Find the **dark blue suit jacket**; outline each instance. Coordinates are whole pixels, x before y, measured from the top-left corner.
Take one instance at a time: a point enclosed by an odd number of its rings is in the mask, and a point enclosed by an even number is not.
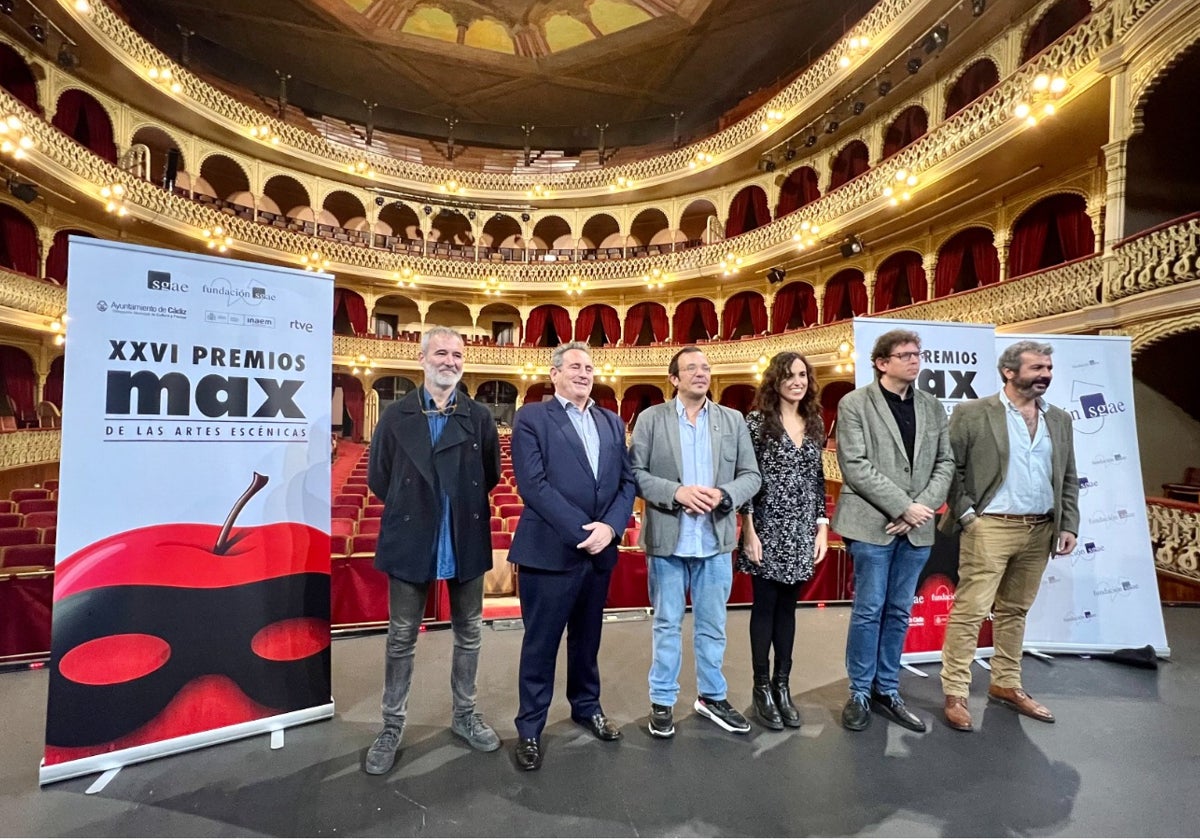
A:
[[[522,566],[553,571],[564,571],[582,562],[594,562],[599,570],[611,569],[617,562],[619,542],[631,514],[636,491],[620,417],[594,404],[590,409],[599,437],[599,478],[593,477],[581,438],[556,397],[543,402],[524,405],[514,416],[511,451],[517,489],[525,504],[509,553],[509,561]],[[595,557],[575,547],[590,535],[582,527],[589,522],[603,522],[612,527],[617,538]]]

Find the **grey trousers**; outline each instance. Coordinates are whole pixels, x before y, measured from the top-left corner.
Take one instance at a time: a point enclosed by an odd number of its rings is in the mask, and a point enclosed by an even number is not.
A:
[[[385,682],[382,701],[383,724],[403,728],[412,681],[415,648],[425,608],[430,582],[416,584],[390,578],[389,597],[389,626],[386,643]],[[459,717],[471,714],[475,707],[478,658],[481,643],[484,578],[480,576],[467,582],[448,581],[452,629],[454,637],[450,679],[453,715]]]

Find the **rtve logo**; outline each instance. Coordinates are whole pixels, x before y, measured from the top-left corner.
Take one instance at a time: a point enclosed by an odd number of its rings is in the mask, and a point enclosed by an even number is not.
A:
[[[171,282],[171,274],[168,272],[148,270],[147,273],[147,288],[152,290],[161,291],[188,292],[189,288],[187,284],[175,283]]]

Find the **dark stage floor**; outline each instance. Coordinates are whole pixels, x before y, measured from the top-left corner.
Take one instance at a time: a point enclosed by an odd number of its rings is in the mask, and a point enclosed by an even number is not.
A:
[[[519,631],[486,631],[478,706],[507,742],[501,752],[474,754],[447,730],[449,631],[422,636],[409,724],[397,766],[388,777],[367,777],[359,768],[376,731],[383,637],[378,635],[334,642],[335,720],[289,730],[283,750],[271,751],[265,736],[126,768],[99,794],[86,796],[91,777],[37,789],[47,673],[0,674],[0,835],[548,836],[884,835],[889,836],[1194,836],[1200,825],[1200,652],[1200,610],[1167,609],[1165,622],[1175,659],[1156,672],[1065,656],[1047,663],[1026,657],[1025,686],[1058,715],[1058,724],[1044,725],[983,702],[987,673],[977,667],[971,705],[979,731],[958,734],[940,723],[940,682],[905,674],[902,689],[932,730],[919,736],[877,717],[865,733],[846,733],[837,722],[847,686],[841,662],[848,609],[800,611],[798,661],[793,683],[805,724],[799,731],[727,734],[690,711],[693,670],[686,664],[674,740],[656,741],[646,733],[649,622],[614,623],[606,627],[602,652],[606,712],[625,729],[622,742],[601,744],[571,722],[561,696],[551,710],[545,765],[539,773],[519,773],[511,760]],[[750,693],[746,611],[730,613],[731,648],[726,669],[734,704],[748,709]]]

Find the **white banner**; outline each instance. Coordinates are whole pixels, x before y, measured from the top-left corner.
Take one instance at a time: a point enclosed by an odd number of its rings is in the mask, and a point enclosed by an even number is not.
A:
[[[329,683],[329,574],[332,278],[291,269],[72,237],[52,649],[43,783],[333,714]]]
[[[1027,618],[1025,647],[1045,652],[1096,653],[1152,644],[1160,655],[1169,655],[1148,527],[1135,420],[1130,338],[1118,336],[1028,335],[996,335],[996,355],[1018,340],[1032,339],[1053,345],[1053,379],[1045,398],[1073,417],[1075,457],[1079,482],[1080,530],[1077,547],[1071,555],[1050,558],[1036,601]]]
[[[987,394],[995,378],[994,327],[990,325],[886,319],[854,318],[856,385],[861,387],[874,381],[874,369],[869,355],[878,336],[892,329],[907,329],[918,333],[921,339],[922,355],[921,369],[916,382],[917,388],[939,398],[948,416],[959,403]],[[908,663],[939,662],[945,629],[956,591],[958,560],[958,540],[937,530],[931,554],[919,578],[906,636],[902,661]],[[987,620],[981,629],[977,655],[986,656],[991,654],[991,623]]]

